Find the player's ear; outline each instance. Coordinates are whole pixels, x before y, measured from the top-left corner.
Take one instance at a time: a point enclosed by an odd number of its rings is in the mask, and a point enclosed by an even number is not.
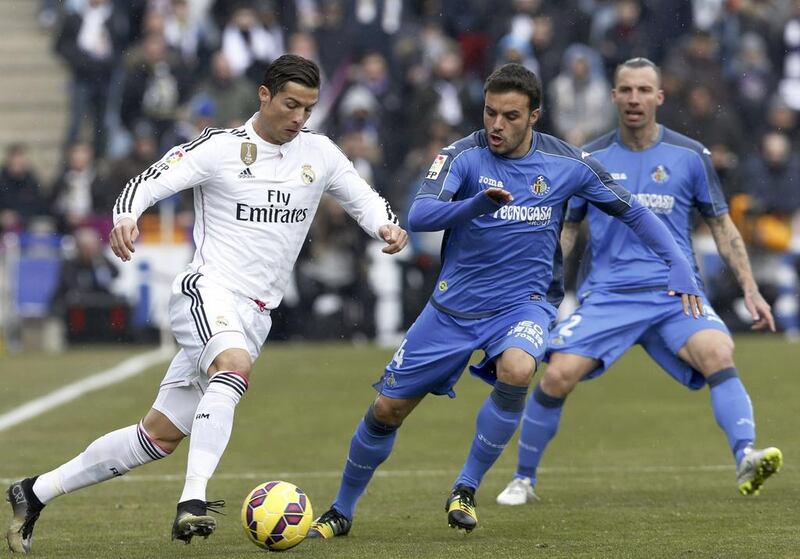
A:
[[[530,126],[534,126],[539,119],[541,110],[540,108],[537,108],[530,112],[529,122]]]
[[[664,92],[662,89],[658,89],[657,94],[657,105],[660,106],[663,104],[665,99]]]
[[[269,89],[264,85],[260,85],[258,89],[258,93],[259,97],[261,103],[269,103],[271,99],[271,95]]]

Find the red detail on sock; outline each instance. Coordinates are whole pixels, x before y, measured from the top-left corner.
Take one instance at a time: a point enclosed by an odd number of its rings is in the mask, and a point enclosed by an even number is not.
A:
[[[152,438],[146,430],[143,425],[143,420],[139,422],[138,427],[139,429],[147,439],[162,451],[166,455],[172,454],[170,453],[172,452],[167,450],[159,444],[156,440]]]
[[[245,382],[246,388],[249,388],[249,380],[246,376],[241,373],[237,371],[228,371],[229,373],[234,374],[240,377]]]
[[[259,312],[264,312],[266,309],[266,303],[260,300],[256,299],[252,299],[257,306],[258,306]]]

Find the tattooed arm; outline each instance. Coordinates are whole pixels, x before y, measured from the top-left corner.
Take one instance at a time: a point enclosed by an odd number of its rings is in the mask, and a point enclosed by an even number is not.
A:
[[[743,292],[746,306],[754,321],[751,329],[760,330],[768,327],[771,331],[775,332],[775,324],[769,304],[763,298],[754,279],[743,239],[728,214],[715,217],[707,217],[706,221],[710,228],[720,255],[727,266],[734,274]]]

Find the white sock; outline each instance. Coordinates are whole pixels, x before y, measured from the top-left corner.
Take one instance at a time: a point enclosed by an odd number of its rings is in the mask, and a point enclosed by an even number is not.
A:
[[[83,453],[55,469],[39,476],[33,486],[33,490],[40,501],[44,504],[61,495],[123,475],[134,468],[164,457],[170,454],[157,445],[147,433],[141,421],[138,425],[132,425],[109,433],[92,442]]]
[[[192,427],[185,485],[179,502],[197,499],[206,501],[206,484],[213,474],[228,443],[232,429],[235,407],[248,388],[247,380],[237,372],[219,372],[212,377],[207,390],[198,405]]]

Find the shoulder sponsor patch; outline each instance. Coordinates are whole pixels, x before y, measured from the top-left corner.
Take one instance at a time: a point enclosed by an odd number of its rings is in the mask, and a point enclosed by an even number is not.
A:
[[[171,166],[176,165],[182,161],[185,156],[185,152],[179,147],[173,150],[166,155],[164,159],[164,162]]]
[[[438,154],[428,171],[425,179],[433,180],[437,179],[445,163],[449,156],[441,154]]]

